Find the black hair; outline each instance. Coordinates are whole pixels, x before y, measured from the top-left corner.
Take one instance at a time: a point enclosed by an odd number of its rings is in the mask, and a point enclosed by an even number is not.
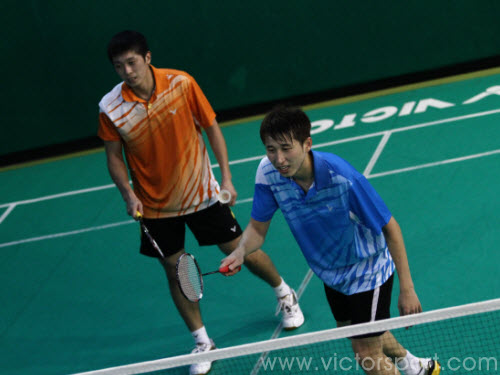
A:
[[[277,141],[287,141],[295,139],[302,144],[310,137],[311,125],[310,119],[308,117],[300,108],[294,107],[280,106],[275,108],[265,116],[260,128],[260,136],[263,143],[268,136]]]
[[[129,30],[125,30],[120,32],[113,36],[109,43],[108,42],[107,52],[109,60],[113,63],[113,59],[118,56],[124,53],[129,51],[133,51],[145,57],[149,49],[147,41],[144,35],[136,31]]]

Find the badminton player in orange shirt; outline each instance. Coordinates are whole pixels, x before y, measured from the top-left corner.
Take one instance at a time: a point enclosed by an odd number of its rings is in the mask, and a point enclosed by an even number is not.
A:
[[[163,259],[145,237],[141,236],[140,252],[146,256],[157,257],[166,273],[172,298],[195,341],[194,353],[208,351],[216,347],[204,327],[198,303],[189,302],[182,296],[175,279],[175,263],[184,251],[185,229],[187,225],[201,245],[217,245],[227,255],[237,247],[242,231],[229,207],[235,204],[237,194],[232,183],[225,141],[212,108],[196,81],[186,72],[170,69],[159,69],[151,65],[151,56],[145,36],[135,31],[124,31],[115,35],[108,44],[108,56],[122,82],[115,86],[99,103],[99,124],[98,135],[104,141],[108,169],[125,202],[128,214],[137,219],[136,211],[141,214],[145,223],[164,254]],[[260,250],[245,259],[245,264],[249,270],[274,288],[282,313],[282,323],[285,329],[293,329],[302,325],[304,319],[294,291],[282,279],[268,255]],[[221,169],[221,185],[214,177],[202,132],[206,133],[210,145]],[[211,362],[191,365],[191,374],[205,374],[211,369]],[[218,195],[222,189],[229,191],[232,197],[228,205],[219,202]],[[133,189],[129,183],[129,171],[133,184]]]

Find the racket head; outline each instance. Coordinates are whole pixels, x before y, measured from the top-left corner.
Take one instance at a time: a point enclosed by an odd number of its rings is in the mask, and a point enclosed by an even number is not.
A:
[[[198,263],[192,254],[184,253],[179,258],[176,264],[176,276],[179,287],[182,293],[186,299],[192,302],[198,302],[203,296],[203,281],[201,272]]]

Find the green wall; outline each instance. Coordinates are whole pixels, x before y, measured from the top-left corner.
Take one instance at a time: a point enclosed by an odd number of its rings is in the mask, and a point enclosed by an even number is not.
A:
[[[153,56],[153,65],[186,70],[194,76],[217,111],[224,110],[416,72],[428,70],[498,55],[500,43],[500,2],[496,0],[414,1],[344,1],[340,0],[286,1],[172,1],[164,0],[126,1],[68,1],[23,1],[3,0],[0,6],[0,19],[2,27],[0,68],[2,109],[0,155],[79,139],[95,135],[97,124],[97,102],[119,81],[106,57],[106,44],[113,34],[124,29],[137,29],[148,37]]]

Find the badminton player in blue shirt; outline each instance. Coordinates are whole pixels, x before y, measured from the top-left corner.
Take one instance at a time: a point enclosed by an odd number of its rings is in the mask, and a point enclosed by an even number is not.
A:
[[[272,111],[263,120],[260,130],[261,139],[266,148],[266,153],[257,170],[251,219],[237,248],[222,262],[222,266],[228,265],[236,273],[236,268],[243,263],[243,258],[262,246],[272,218],[277,208],[281,210],[309,266],[323,282],[327,299],[338,326],[362,323],[389,318],[393,276],[395,269],[398,274],[400,290],[398,307],[402,315],[420,313],[422,309],[413,284],[402,234],[398,224],[381,198],[363,175],[358,172],[347,162],[334,154],[312,151],[311,124],[306,114],[300,109],[283,107]],[[386,331],[351,338],[352,347],[360,364],[373,363],[377,365],[364,368],[367,374],[398,374],[400,369],[405,375],[437,375],[440,371],[439,363],[429,358],[421,358],[414,356],[400,344],[390,332]]]

